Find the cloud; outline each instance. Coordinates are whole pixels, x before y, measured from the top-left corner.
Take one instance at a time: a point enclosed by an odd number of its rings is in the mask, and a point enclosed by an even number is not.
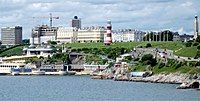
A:
[[[58,20],[54,20],[53,23],[56,26],[69,26],[70,19],[76,15],[82,19],[82,26],[106,25],[106,21],[109,19],[111,20],[114,29],[123,28],[130,28],[142,30],[155,30],[168,29],[172,29],[176,31],[182,28],[184,33],[188,32],[190,35],[193,30],[193,23],[194,15],[198,15],[200,12],[199,8],[200,6],[200,1],[196,0],[41,0],[0,0],[0,27],[8,26],[23,25],[23,38],[29,38],[31,33],[31,28],[39,24],[49,24],[49,18],[39,19],[32,19],[32,17],[44,17],[42,16],[48,17],[50,12],[54,16],[58,16],[61,18]]]

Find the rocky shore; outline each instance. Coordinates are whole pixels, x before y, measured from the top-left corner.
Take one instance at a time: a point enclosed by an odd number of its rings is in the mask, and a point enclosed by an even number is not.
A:
[[[112,79],[116,81],[126,81],[139,82],[143,82],[160,83],[177,84],[182,84],[176,88],[178,89],[182,89],[195,88],[199,88],[200,79],[200,75],[194,75],[182,74],[176,73],[172,73],[170,74],[156,74],[151,76],[145,77],[130,77],[130,75],[126,74],[125,75],[119,74],[116,76],[116,75],[112,78],[108,78],[111,79]],[[92,77],[94,79],[109,79],[105,76],[109,74],[103,74],[101,75],[100,75]]]
[[[190,82],[191,80],[189,76],[184,74],[176,74],[170,73],[172,74],[158,74],[148,77],[132,77],[131,76],[130,81],[136,81],[145,82],[160,83],[167,83],[176,84],[180,84],[184,82]]]

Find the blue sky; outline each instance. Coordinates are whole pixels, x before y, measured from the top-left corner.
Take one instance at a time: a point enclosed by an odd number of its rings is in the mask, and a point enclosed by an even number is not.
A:
[[[21,25],[23,28],[23,38],[29,38],[31,34],[31,28],[36,25],[43,24],[49,24],[48,18],[38,19],[34,19],[31,17],[39,17],[43,16],[48,17],[50,12],[54,16],[58,16],[61,18],[58,20],[54,20],[53,23],[54,26],[63,26],[67,27],[70,26],[70,20],[75,14],[82,19],[82,26],[99,26],[97,25],[105,26],[108,19],[112,21],[113,29],[129,28],[147,31],[147,30],[158,31],[166,29],[171,29],[169,30],[177,31],[182,34],[183,33],[193,34],[193,28],[194,16],[196,15],[200,16],[200,0],[0,0],[0,27],[5,27],[10,26]]]

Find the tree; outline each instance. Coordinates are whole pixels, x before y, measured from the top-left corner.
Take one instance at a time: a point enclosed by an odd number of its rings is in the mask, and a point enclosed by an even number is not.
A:
[[[23,42],[21,43],[25,44],[29,44],[30,43],[30,39],[25,39],[21,41]]]
[[[184,45],[187,47],[191,47],[192,43],[193,42],[188,42]]]
[[[141,62],[147,65],[155,66],[157,61],[156,61],[155,57],[154,59],[152,54],[146,54],[141,58]]]
[[[56,41],[52,41],[50,40],[46,42],[51,45],[56,45],[58,43]]]
[[[196,42],[200,43],[200,35],[198,35],[196,39]]]

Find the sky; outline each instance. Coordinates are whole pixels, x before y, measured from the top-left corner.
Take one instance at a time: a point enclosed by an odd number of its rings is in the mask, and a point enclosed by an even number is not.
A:
[[[23,27],[23,39],[29,38],[31,35],[31,29],[35,26],[43,24],[49,24],[49,14],[52,13],[52,15],[56,17],[58,16],[61,19],[53,19],[53,26],[59,26],[70,27],[70,20],[74,17],[72,16],[77,16],[81,19],[82,23],[82,27],[93,26],[106,26],[106,20],[112,20],[113,29],[121,29],[125,28],[130,29],[135,29],[145,31],[159,31],[167,29],[174,31],[178,31],[180,35],[185,33],[189,34],[193,34],[194,22],[194,16],[196,15],[200,16],[200,0],[0,0],[0,27],[11,27],[19,25]]]

